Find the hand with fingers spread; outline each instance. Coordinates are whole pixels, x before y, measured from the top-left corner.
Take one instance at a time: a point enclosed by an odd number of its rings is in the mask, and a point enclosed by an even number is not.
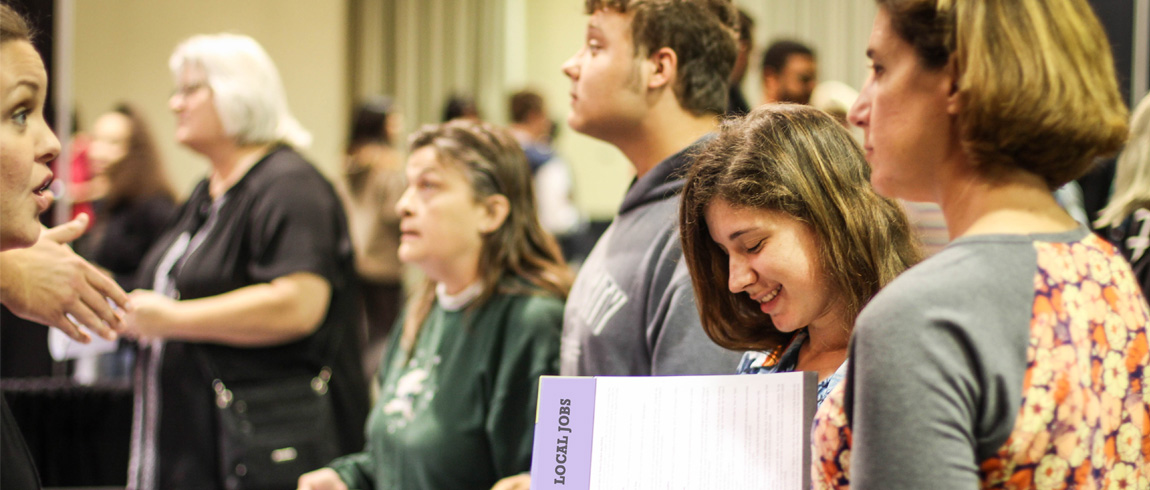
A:
[[[81,215],[72,221],[43,231],[35,244],[28,248],[10,250],[0,253],[0,301],[18,316],[57,328],[75,340],[85,343],[90,342],[90,336],[81,326],[107,339],[115,339],[117,331],[123,330],[122,312],[127,310],[128,296],[116,283],[74,252],[67,244],[81,236],[87,228],[89,216]]]

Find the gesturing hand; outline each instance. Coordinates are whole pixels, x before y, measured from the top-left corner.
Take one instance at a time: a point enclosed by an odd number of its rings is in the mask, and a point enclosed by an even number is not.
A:
[[[107,339],[116,339],[116,332],[123,328],[121,313],[108,301],[125,310],[129,297],[116,283],[74,252],[67,244],[81,236],[86,229],[89,219],[87,215],[81,215],[72,221],[43,231],[38,241],[29,248],[0,252],[0,301],[18,316],[59,329],[72,338],[83,343],[90,342],[90,336],[80,328],[81,325]]]

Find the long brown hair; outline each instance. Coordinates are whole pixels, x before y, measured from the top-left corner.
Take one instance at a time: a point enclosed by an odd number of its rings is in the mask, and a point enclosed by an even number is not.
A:
[[[175,193],[171,184],[167,178],[163,163],[147,122],[135,107],[126,103],[119,103],[112,111],[127,118],[130,124],[130,133],[127,150],[124,157],[107,169],[108,191],[105,198],[105,210],[112,211],[123,205],[159,196],[175,201]]]
[[[729,349],[772,349],[786,342],[790,335],[779,332],[750,298],[728,292],[729,263],[726,254],[713,242],[705,217],[706,207],[719,198],[736,207],[782,212],[810,226],[818,240],[820,265],[832,290],[841,297],[846,309],[844,319],[852,326],[863,306],[884,286],[922,257],[904,212],[898,204],[875,193],[869,183],[869,168],[857,143],[841,125],[825,113],[806,106],[785,104],[762,106],[741,119],[727,120],[716,138],[703,149],[689,171],[680,206],[680,230],[684,256],[691,276],[704,330],[716,344]]]
[[[467,178],[476,199],[481,200],[493,195],[503,195],[509,202],[509,213],[499,228],[483,236],[478,268],[484,291],[468,308],[479,308],[495,294],[532,292],[525,283],[562,299],[566,298],[573,280],[555,239],[541,227],[536,210],[530,171],[525,155],[515,140],[503,130],[487,123],[460,119],[437,125],[427,125],[411,137],[409,147],[412,152],[425,147],[433,148],[442,164],[458,166]],[[435,302],[435,284],[426,279],[408,303],[401,344],[409,353],[413,348],[420,329]],[[520,281],[506,281],[513,277]]]

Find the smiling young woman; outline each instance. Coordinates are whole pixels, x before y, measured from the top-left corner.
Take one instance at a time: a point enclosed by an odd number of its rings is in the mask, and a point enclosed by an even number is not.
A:
[[[763,373],[803,370],[818,371],[820,402],[845,373],[848,341],[856,315],[878,290],[920,259],[920,253],[900,206],[875,194],[867,182],[869,173],[860,149],[846,130],[827,114],[803,105],[771,105],[755,109],[743,119],[729,120],[690,168],[680,210],[680,231],[685,259],[692,278],[704,330],[714,342],[729,349],[748,350],[737,369],[742,373]]]

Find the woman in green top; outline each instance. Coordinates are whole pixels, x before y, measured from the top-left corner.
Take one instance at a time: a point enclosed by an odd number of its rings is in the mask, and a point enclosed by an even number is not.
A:
[[[397,330],[380,367],[380,396],[367,424],[368,443],[364,451],[334,460],[328,467],[300,476],[299,489],[488,489],[500,479],[529,469],[538,376],[557,373],[563,303],[570,285],[570,275],[554,239],[541,228],[536,214],[528,164],[516,141],[501,130],[483,123],[457,121],[426,127],[412,137],[406,171],[408,185],[396,207],[401,220],[400,259],[421,269],[428,277],[409,302],[401,328]]]

